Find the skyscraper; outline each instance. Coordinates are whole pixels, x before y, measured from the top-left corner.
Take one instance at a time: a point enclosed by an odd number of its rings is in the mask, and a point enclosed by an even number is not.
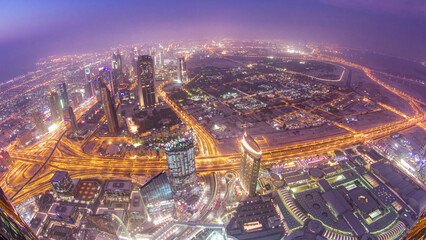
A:
[[[84,98],[87,99],[91,98],[93,95],[92,88],[92,84],[89,82],[87,82],[84,86],[85,93],[84,94]]]
[[[178,82],[180,83],[184,83],[188,81],[187,71],[186,66],[185,58],[183,57],[179,57],[178,60],[177,75],[178,73]]]
[[[245,133],[241,143],[242,154],[240,164],[240,182],[243,189],[248,196],[251,197],[255,196],[256,189],[258,176],[260,165],[262,152],[261,152],[260,148],[253,138]]]
[[[76,134],[78,133],[78,126],[77,121],[75,115],[73,111],[73,108],[69,106],[69,107],[64,108],[64,121],[66,122],[67,128],[68,129],[72,129],[75,135]]]
[[[183,195],[190,192],[196,184],[196,180],[197,176],[195,166],[195,160],[193,138],[189,138],[187,139],[180,139],[170,142],[165,145],[166,155],[168,166],[169,174],[169,178],[173,191],[178,195]]]
[[[62,108],[61,106],[59,97],[56,91],[55,90],[51,90],[53,91],[48,92],[48,97],[47,95],[48,100],[48,104],[50,109],[52,121],[53,121],[56,123],[60,122],[62,119]]]
[[[61,107],[64,108],[69,106],[69,99],[67,89],[66,83],[63,83],[59,84],[59,89],[61,97]]]
[[[115,93],[116,86],[115,86],[116,84],[113,77],[112,73],[109,68],[105,67],[99,69],[99,86],[102,87],[102,84],[106,84],[111,92],[112,96],[115,96],[116,92]]]
[[[117,133],[119,129],[118,122],[114,100],[109,90],[105,85],[105,84],[101,83],[101,94],[103,106],[107,120],[108,128],[110,133]]]
[[[137,66],[137,79],[139,100],[139,104],[140,108],[145,107],[151,107],[156,104],[155,81],[154,63],[152,58],[148,55],[143,55],[138,57]]]
[[[36,240],[38,239],[34,233],[32,232],[30,228],[19,215],[14,208],[7,198],[5,194],[0,187],[0,239],[9,239],[32,240]]]
[[[40,112],[39,110],[35,110],[32,112],[32,116],[35,123],[37,132],[41,135],[47,132],[47,129],[44,122],[44,117]]]
[[[149,219],[156,221],[161,221],[168,218],[176,218],[176,210],[172,190],[171,186],[168,179],[167,175],[164,171],[159,174],[155,176],[144,185],[140,189],[141,196],[145,205]]]
[[[118,70],[118,73],[121,74],[123,73],[122,61],[122,57],[119,50],[117,50],[117,53],[113,54],[113,61],[116,62],[116,67],[112,69],[114,69]]]
[[[86,99],[86,96],[90,96],[91,97],[95,95],[95,89],[94,82],[90,75],[91,75],[91,71],[89,66],[86,66],[85,69],[85,73],[86,85],[88,85],[88,87],[85,86],[85,91],[87,90],[87,92],[85,92],[85,97]]]

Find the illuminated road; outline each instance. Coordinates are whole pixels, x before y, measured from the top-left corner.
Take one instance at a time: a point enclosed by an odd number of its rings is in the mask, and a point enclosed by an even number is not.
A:
[[[167,169],[167,164],[165,160],[153,158],[108,158],[82,153],[81,145],[66,138],[61,139],[51,157],[46,162],[47,158],[52,151],[59,138],[64,132],[64,124],[61,124],[56,132],[51,133],[32,146],[23,149],[11,150],[10,153],[15,162],[13,169],[9,169],[2,177],[1,186],[9,198],[16,195],[12,203],[16,204],[30,197],[45,191],[51,188],[50,179],[56,170],[67,170],[73,178],[100,177],[132,178],[136,181],[138,175],[151,175]],[[381,103],[381,106],[401,116],[402,120],[397,121],[358,132],[352,131],[343,135],[296,143],[276,148],[263,149],[262,164],[274,163],[293,159],[299,157],[305,157],[312,156],[366,141],[379,138],[422,124],[426,119],[426,114],[420,106],[421,102],[381,82],[372,76],[370,70],[364,67],[340,60],[327,58],[326,60],[362,69],[372,80],[409,102],[416,113],[412,116],[408,116],[391,107]],[[197,172],[228,171],[239,169],[239,153],[229,154],[220,154],[217,141],[194,118],[184,111],[175,103],[169,99],[163,89],[164,83],[157,89],[161,96],[171,107],[188,127],[192,128],[196,137],[198,147],[201,155],[196,159]],[[87,106],[76,110],[76,116],[80,116],[95,103],[91,103]],[[40,172],[17,194],[18,189],[25,184],[39,168]],[[316,60],[324,60],[323,57]],[[40,168],[45,163],[44,167]]]

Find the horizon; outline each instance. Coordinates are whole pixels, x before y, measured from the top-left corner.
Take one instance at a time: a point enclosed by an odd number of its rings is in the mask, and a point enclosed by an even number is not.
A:
[[[349,2],[335,0],[271,1],[265,4],[259,1],[186,1],[177,5],[170,1],[149,2],[115,1],[89,1],[58,2],[47,0],[39,2],[29,1],[24,2],[6,1],[0,10],[0,66],[0,82],[5,81],[22,74],[33,67],[38,59],[52,55],[57,56],[80,53],[114,47],[124,44],[173,39],[221,39],[225,38],[258,40],[263,39],[280,39],[296,42],[313,42],[352,48],[371,50],[388,55],[425,61],[426,49],[424,42],[426,35],[424,28],[426,21],[426,3],[419,0],[413,0],[408,4],[395,0],[382,4],[378,1],[357,0]]]

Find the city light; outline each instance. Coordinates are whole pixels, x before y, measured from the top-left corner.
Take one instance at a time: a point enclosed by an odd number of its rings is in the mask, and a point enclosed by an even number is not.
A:
[[[320,239],[420,239],[424,238],[426,202],[426,107],[423,44],[420,33],[424,28],[419,6],[395,3],[392,9],[372,2],[356,8],[322,2],[317,4],[257,3],[196,4],[188,2],[161,4],[154,2],[148,4],[119,2],[104,4],[75,3],[71,8],[64,3],[52,4],[47,0],[42,11],[36,2],[6,4],[4,10],[11,29],[0,29],[3,65],[0,83],[0,221],[3,226],[0,239],[165,239]],[[29,11],[37,22],[19,21],[21,33],[11,31],[17,19],[26,19]],[[359,24],[349,30],[355,38],[347,39],[347,21]],[[375,18],[364,18],[367,12]]]

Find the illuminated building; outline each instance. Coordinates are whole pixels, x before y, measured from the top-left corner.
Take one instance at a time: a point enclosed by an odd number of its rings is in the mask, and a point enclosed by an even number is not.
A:
[[[47,132],[47,129],[44,122],[44,117],[40,112],[39,110],[35,110],[32,112],[32,116],[35,123],[37,132],[42,135],[43,134]]]
[[[69,105],[69,99],[67,89],[66,83],[62,83],[60,84],[59,85],[59,89],[61,97],[61,104],[62,108],[68,107]]]
[[[246,194],[251,197],[255,195],[260,164],[261,160],[261,152],[260,148],[257,144],[252,137],[245,134],[241,142],[242,154],[240,164],[240,182]]]
[[[10,156],[8,152],[3,150],[0,153],[0,171],[9,168],[12,163],[11,157]]]
[[[32,240],[36,240],[38,239],[34,233],[32,232],[30,228],[19,215],[14,208],[7,198],[2,189],[0,187],[0,239],[9,239]]]
[[[169,177],[170,182],[173,190],[177,195],[182,195],[190,192],[194,188],[196,184],[196,180],[197,176],[195,166],[194,144],[192,138],[187,139],[179,139],[175,141],[170,142],[165,145],[166,155],[168,165]]]
[[[115,93],[116,86],[112,73],[107,67],[104,67],[99,69],[99,80],[98,86],[99,84],[99,89],[101,89],[103,85],[107,85],[112,94],[112,96],[115,96],[116,91]]]
[[[78,133],[78,126],[76,118],[72,107],[69,106],[69,107],[64,108],[64,120],[67,124],[67,129],[72,129],[75,135],[76,134]]]
[[[185,58],[183,57],[179,57],[178,60],[177,72],[178,76],[178,82],[180,83],[184,83],[188,81],[188,77],[187,72]]]
[[[95,91],[96,89],[94,80],[92,79],[90,75],[91,73],[89,66],[86,66],[85,71],[85,77],[86,81],[85,90],[85,97],[86,99],[91,97],[95,95],[96,94]]]
[[[79,214],[75,205],[68,204],[64,203],[53,203],[51,207],[48,212],[48,214],[53,220],[58,221],[65,222],[70,224],[74,224],[76,221]]]
[[[113,62],[117,63],[115,67],[112,68],[118,70],[118,73],[121,74],[122,74],[123,71],[122,66],[122,57],[119,50],[118,49],[116,54],[113,54]]]
[[[157,64],[161,66],[165,65],[164,64],[164,55],[163,50],[160,50],[158,56],[158,62]]]
[[[60,122],[62,119],[62,109],[59,97],[56,91],[55,90],[51,90],[53,91],[48,92],[47,99],[48,97],[48,104],[50,109],[52,121],[53,121],[56,123]]]
[[[107,180],[105,183],[104,187],[105,195],[105,200],[109,202],[129,202],[132,189],[132,181],[130,180]]]
[[[267,196],[257,196],[253,197],[245,197],[239,204],[234,215],[226,227],[226,232],[231,239],[245,239],[249,240],[262,239],[281,239],[284,235],[285,231],[280,217],[276,210],[277,209],[272,199]]]
[[[387,185],[396,190],[396,191],[408,204],[414,211],[417,215],[421,215],[426,209],[426,191],[424,190],[415,183],[411,181],[401,172],[396,168],[389,163],[382,161],[373,163],[370,167],[370,170],[383,180]]]
[[[119,97],[121,105],[123,105],[127,104],[132,103],[132,102],[130,98],[130,92],[128,88],[129,86],[126,84],[120,84],[118,88]]]
[[[109,90],[104,84],[101,88],[101,94],[103,106],[105,113],[107,121],[108,127],[110,133],[117,133],[119,129],[118,122],[115,105],[114,100],[111,95]]]
[[[138,101],[140,108],[147,107],[151,107],[155,105],[157,101],[156,97],[155,88],[155,80],[154,63],[152,58],[148,55],[143,55],[138,57],[137,64],[137,85],[139,101]]]
[[[50,180],[55,191],[59,194],[63,194],[70,195],[73,187],[72,181],[67,171],[56,171],[54,175]]]
[[[165,219],[172,218],[176,218],[176,210],[171,186],[166,173],[164,171],[159,174],[155,176],[146,183],[140,189],[141,196],[147,211],[148,218],[155,222],[160,222]]]

